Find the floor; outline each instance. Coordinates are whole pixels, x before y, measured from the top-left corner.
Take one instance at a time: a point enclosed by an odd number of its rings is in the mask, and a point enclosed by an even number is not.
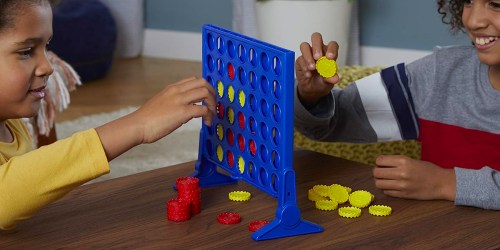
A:
[[[129,106],[139,106],[156,93],[158,92],[167,84],[175,82],[190,76],[201,76],[201,62],[195,62],[165,59],[140,57],[129,59],[116,59],[113,63],[111,70],[104,78],[95,81],[87,82],[78,87],[76,91],[71,92],[71,102],[68,109],[62,112],[57,114],[56,120],[57,122],[75,119],[81,116],[112,111]]]

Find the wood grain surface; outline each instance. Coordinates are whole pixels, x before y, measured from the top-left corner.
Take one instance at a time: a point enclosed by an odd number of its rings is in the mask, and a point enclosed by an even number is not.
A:
[[[498,212],[469,207],[459,207],[448,201],[418,201],[393,198],[386,196],[374,187],[370,166],[307,151],[295,151],[294,164],[297,180],[297,201],[303,219],[319,224],[324,228],[324,232],[262,241],[254,241],[247,226],[253,220],[274,219],[278,200],[242,181],[237,184],[202,189],[202,212],[185,222],[171,222],[166,219],[166,201],[177,196],[177,192],[171,187],[178,177],[190,175],[194,168],[194,162],[190,162],[80,187],[62,199],[41,210],[37,215],[21,223],[15,231],[0,234],[0,249],[153,249],[347,249],[500,249],[500,216]],[[368,190],[376,196],[373,204],[384,204],[393,207],[393,214],[387,217],[371,216],[364,207],[361,217],[353,219],[341,218],[336,211],[328,212],[317,210],[312,202],[307,199],[307,192],[313,185],[334,183],[348,186],[355,190]],[[238,212],[242,217],[242,222],[235,225],[222,225],[217,222],[216,217],[220,212]],[[245,190],[253,193],[249,202],[235,202],[228,200],[228,193],[236,190]]]

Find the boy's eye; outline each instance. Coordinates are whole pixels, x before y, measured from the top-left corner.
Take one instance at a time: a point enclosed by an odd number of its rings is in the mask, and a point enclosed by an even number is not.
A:
[[[472,4],[473,1],[471,0],[465,0],[463,1],[464,5],[468,6]]]
[[[495,9],[500,9],[500,1],[491,1],[490,4],[491,7]]]

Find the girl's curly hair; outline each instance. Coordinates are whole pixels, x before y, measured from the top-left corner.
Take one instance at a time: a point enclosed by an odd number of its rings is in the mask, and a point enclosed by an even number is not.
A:
[[[59,3],[60,0],[0,0],[0,32],[7,28],[10,28],[14,26],[14,17],[18,14],[23,11],[23,8],[27,5],[41,4],[44,2],[48,2],[52,7]]]
[[[462,22],[462,17],[463,7],[466,0],[437,0],[438,8],[438,13],[442,15],[441,19],[443,23],[450,25],[450,29],[454,34],[460,31],[464,32],[464,26]]]

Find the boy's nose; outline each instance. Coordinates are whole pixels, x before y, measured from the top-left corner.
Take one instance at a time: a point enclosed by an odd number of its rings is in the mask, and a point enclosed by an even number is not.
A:
[[[484,9],[484,8],[480,2],[473,2],[467,15],[465,11],[462,19],[464,23],[464,25],[470,29],[478,29],[486,27],[488,22],[487,21],[487,13]]]

